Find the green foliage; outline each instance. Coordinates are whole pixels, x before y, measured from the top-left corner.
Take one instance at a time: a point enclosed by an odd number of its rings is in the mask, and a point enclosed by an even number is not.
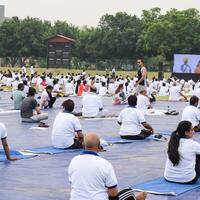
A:
[[[57,21],[52,25],[50,22],[28,17],[26,19],[20,20],[16,17],[4,21],[0,26],[0,57],[5,57],[13,67],[18,61],[19,65],[24,59],[29,58],[33,60],[40,57],[40,60],[45,60],[46,54],[46,43],[49,36],[56,34],[60,34],[74,39],[75,43],[72,49],[72,61],[73,65],[79,68],[86,67],[102,68],[112,66],[119,67],[130,66],[133,61],[140,57],[146,58],[148,62],[147,65],[158,65],[159,62],[170,64],[173,59],[173,53],[194,54],[200,54],[200,15],[198,10],[194,9],[189,9],[181,11],[174,9],[170,10],[163,15],[160,8],[153,8],[149,10],[144,10],[140,19],[134,15],[130,15],[124,12],[119,12],[114,15],[107,14],[102,16],[97,27],[84,27],[80,28],[64,21]]]

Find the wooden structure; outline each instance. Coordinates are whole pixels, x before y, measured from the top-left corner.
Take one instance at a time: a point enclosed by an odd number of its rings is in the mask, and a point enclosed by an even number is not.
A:
[[[74,40],[68,37],[66,37],[62,35],[55,35],[48,38],[47,51],[47,66],[50,67],[70,67],[71,49],[72,44],[75,42]]]

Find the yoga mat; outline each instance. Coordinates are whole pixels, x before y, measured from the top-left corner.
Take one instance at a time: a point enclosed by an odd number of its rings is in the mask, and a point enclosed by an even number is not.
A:
[[[80,149],[63,149],[55,148],[52,146],[49,146],[45,147],[35,148],[31,149],[23,150],[23,152],[28,152],[38,154],[49,154],[54,155],[52,154],[57,154],[65,152],[73,152],[80,151]]]
[[[114,136],[106,137],[103,139],[101,139],[101,143],[104,147],[105,146],[113,144],[121,144],[132,143],[146,141],[152,140],[159,141],[167,141],[167,137],[166,139],[164,136],[163,137],[159,139],[160,138],[155,138],[154,135],[152,135],[144,139],[139,140],[135,140],[123,139],[119,136]],[[158,133],[162,135],[162,133],[161,134],[160,132]]]
[[[151,140],[152,138],[153,137],[149,137],[142,140],[133,140],[123,139],[119,136],[115,136],[113,137],[106,137],[102,140],[104,140],[109,144],[107,145],[114,144],[121,144],[132,143],[136,142],[143,141]]]
[[[165,177],[161,177],[156,179],[148,181],[143,183],[130,186],[134,191],[145,191],[148,193],[162,195],[175,195],[173,196],[179,195],[183,193],[200,187],[200,179],[197,183],[193,184],[183,184],[167,182],[164,178]]]
[[[37,154],[29,153],[24,153],[20,151],[10,150],[10,153],[12,157],[16,157],[22,159],[26,159],[31,158],[37,156]],[[7,160],[5,153],[3,149],[0,149],[0,162],[3,162]]]
[[[33,130],[48,130],[48,127],[31,127],[28,129]]]

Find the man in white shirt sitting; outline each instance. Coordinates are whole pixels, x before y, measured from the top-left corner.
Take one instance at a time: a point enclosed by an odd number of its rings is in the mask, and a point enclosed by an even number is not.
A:
[[[106,83],[104,82],[100,83],[103,85],[99,88],[99,96],[105,96],[108,92],[107,88],[106,87]]]
[[[137,109],[138,109],[145,114],[147,113],[147,109],[151,109],[152,107],[150,103],[150,101],[147,95],[147,92],[145,87],[141,87],[141,89],[138,96],[137,97],[137,106],[136,104]]]
[[[90,89],[90,93],[88,93],[83,97],[82,102],[82,116],[85,117],[101,117],[105,116],[105,112],[103,112],[103,105],[100,97],[96,95],[96,89],[95,87],[91,87]]]
[[[119,133],[122,139],[131,139],[135,140],[140,139],[144,139],[147,137],[148,137],[154,133],[153,129],[146,121],[142,112],[136,108],[135,107],[137,103],[137,97],[134,95],[132,95],[128,97],[128,101],[129,107],[123,109],[120,113],[118,119],[118,123],[121,127],[120,126],[120,131]]]
[[[193,126],[195,131],[198,132],[200,131],[200,111],[197,107],[199,102],[199,98],[196,96],[192,96],[190,99],[190,105],[184,108],[182,115],[182,117],[181,121],[185,121],[186,120],[191,122]]]
[[[172,101],[178,101],[182,100],[182,97],[187,101],[186,95],[185,97],[181,92],[181,88],[177,86],[176,81],[175,83],[174,81],[172,86],[169,90],[169,100]]]
[[[9,147],[7,141],[7,132],[6,128],[4,124],[0,122],[0,137],[5,153],[7,160],[14,161],[19,159],[15,157],[11,157],[10,155],[10,152]]]
[[[64,86],[65,92],[65,96],[73,95],[74,93],[74,89],[75,91],[74,86],[72,83],[72,81],[70,78]]]
[[[132,190],[130,189],[125,190],[118,193],[117,183],[117,179],[113,168],[110,162],[100,157],[97,153],[101,151],[100,140],[97,135],[93,133],[90,133],[84,136],[84,146],[85,150],[79,155],[74,157],[70,163],[68,170],[68,174],[69,180],[71,184],[71,196],[70,200],[111,200],[126,200],[130,199],[137,200],[143,200],[147,197],[145,192],[140,193],[135,197]]]
[[[53,125],[52,134],[52,143],[55,148],[69,148],[71,149],[82,148],[82,141],[83,139],[82,128],[78,118],[72,114],[72,112],[74,109],[74,103],[72,100],[68,99],[62,103],[63,109],[56,117]]]
[[[162,96],[167,96],[169,94],[168,91],[169,89],[167,87],[165,82],[163,82],[162,85],[159,90],[159,94],[157,95]]]

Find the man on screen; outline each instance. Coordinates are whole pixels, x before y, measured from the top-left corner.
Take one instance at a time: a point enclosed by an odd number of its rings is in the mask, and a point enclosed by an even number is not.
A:
[[[183,62],[184,60],[184,64],[183,64],[180,66],[182,74],[183,73],[191,73],[192,72],[191,68],[188,63],[188,58],[184,58]]]

